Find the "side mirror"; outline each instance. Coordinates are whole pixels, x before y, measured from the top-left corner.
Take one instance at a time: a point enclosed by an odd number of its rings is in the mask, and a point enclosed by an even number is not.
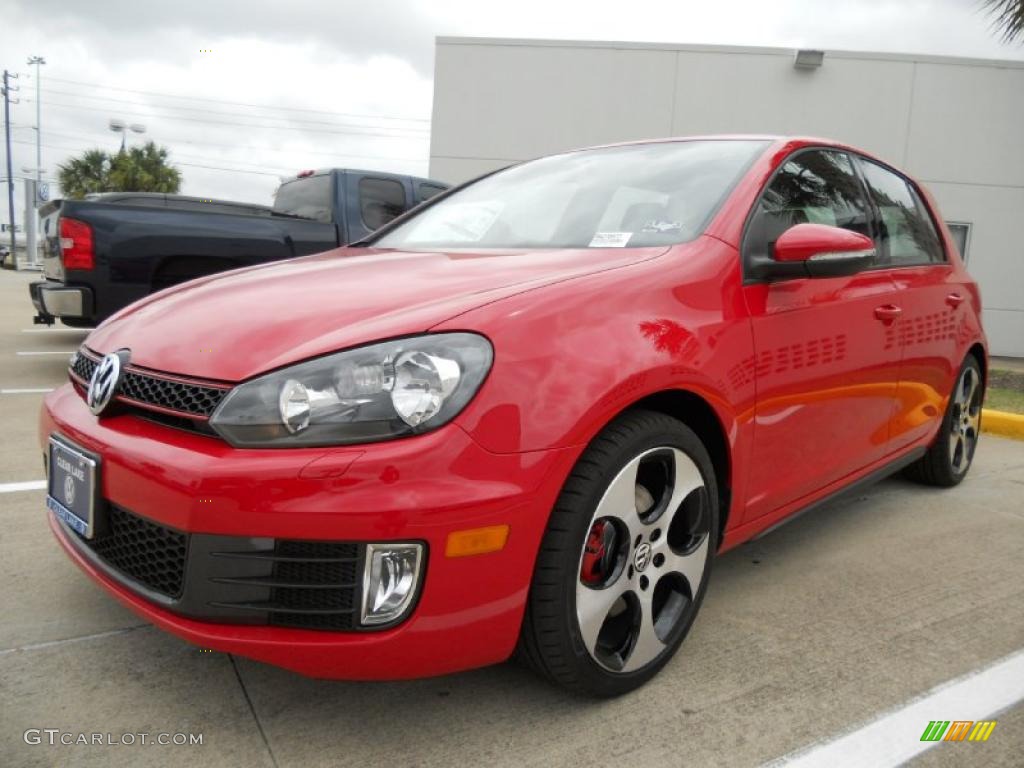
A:
[[[776,263],[787,266],[782,271],[792,275],[791,268],[802,263],[808,277],[844,276],[854,274],[872,265],[877,257],[874,242],[865,235],[837,227],[820,224],[802,223],[789,228],[776,240],[773,257]]]

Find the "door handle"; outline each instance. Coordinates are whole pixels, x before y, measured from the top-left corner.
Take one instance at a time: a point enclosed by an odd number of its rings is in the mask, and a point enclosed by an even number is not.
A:
[[[964,300],[964,297],[960,294],[955,292],[947,295],[945,299],[946,303],[954,309],[958,307]]]
[[[886,323],[894,321],[901,315],[902,311],[900,307],[891,304],[880,306],[875,308],[874,313],[876,318]]]

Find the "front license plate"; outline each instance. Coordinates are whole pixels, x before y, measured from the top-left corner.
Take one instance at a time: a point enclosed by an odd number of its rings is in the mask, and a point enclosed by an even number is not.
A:
[[[92,538],[96,531],[97,490],[99,486],[99,462],[98,458],[51,435],[49,442],[47,507],[70,527],[85,538]]]

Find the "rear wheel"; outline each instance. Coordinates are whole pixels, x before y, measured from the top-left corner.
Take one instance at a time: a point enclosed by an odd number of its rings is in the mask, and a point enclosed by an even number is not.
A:
[[[594,696],[615,696],[635,689],[651,678],[673,655],[690,629],[704,595],[716,545],[718,512],[716,480],[708,454],[698,437],[685,425],[662,414],[638,411],[622,415],[594,440],[577,463],[555,506],[538,556],[518,653],[538,672],[562,686]]]
[[[926,484],[944,487],[949,487],[959,484],[966,475],[971,465],[980,434],[981,413],[983,393],[981,370],[975,356],[969,355],[964,362],[949,400],[946,413],[935,441],[922,458],[907,468],[906,473],[910,478]]]

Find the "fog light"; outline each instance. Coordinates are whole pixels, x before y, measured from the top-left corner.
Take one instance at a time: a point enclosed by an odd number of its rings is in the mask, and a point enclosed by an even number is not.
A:
[[[414,543],[389,544],[367,544],[362,597],[361,624],[374,625],[389,623],[401,617],[409,608],[416,593],[419,577],[422,545]]]

